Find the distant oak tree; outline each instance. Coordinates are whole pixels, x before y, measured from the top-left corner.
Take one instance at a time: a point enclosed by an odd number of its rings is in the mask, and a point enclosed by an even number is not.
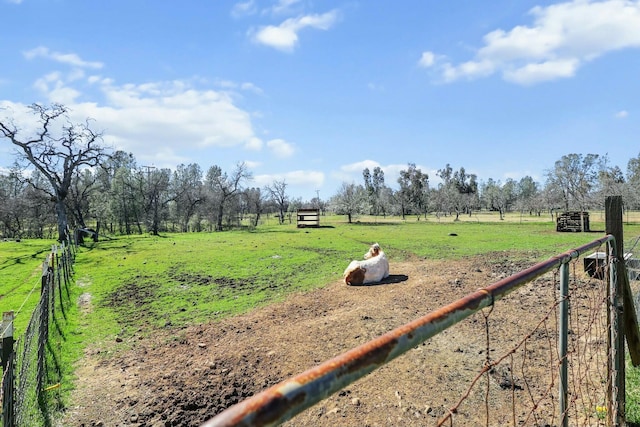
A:
[[[82,167],[95,167],[108,158],[108,153],[102,143],[102,134],[91,129],[88,118],[85,123],[71,123],[66,106],[58,104],[47,106],[33,104],[28,107],[37,120],[39,128],[30,132],[24,131],[10,118],[0,118],[0,138],[9,140],[17,149],[17,164],[21,166],[21,178],[40,190],[48,194],[54,204],[57,218],[58,240],[64,242],[67,238],[67,228],[68,224],[65,200],[69,194],[74,176]],[[43,186],[34,181],[26,171],[29,165],[33,166],[49,185]]]

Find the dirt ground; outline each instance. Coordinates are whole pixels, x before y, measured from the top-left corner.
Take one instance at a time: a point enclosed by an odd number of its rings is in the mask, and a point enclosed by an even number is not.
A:
[[[91,349],[77,368],[77,389],[61,423],[65,426],[198,426],[224,409],[266,388],[312,367],[455,300],[532,265],[535,261],[515,263],[501,254],[452,262],[416,259],[403,263],[391,263],[391,276],[382,285],[350,287],[337,280],[318,290],[291,295],[286,301],[265,307],[245,315],[185,329],[160,331],[151,338],[132,337],[132,350],[107,360],[99,358],[100,349]],[[490,361],[505,357],[505,361],[493,369],[477,383],[447,425],[505,425],[517,418],[517,425],[554,425],[559,421],[553,416],[558,379],[550,378],[549,369],[557,370],[552,348],[555,344],[555,326],[535,327],[553,306],[556,284],[553,275],[546,275],[534,283],[515,291],[497,304],[488,316],[490,342],[487,346],[485,315],[476,314],[413,349],[381,368],[286,422],[285,426],[434,426],[467,392],[472,382],[487,360],[487,347]],[[509,351],[528,335],[526,348],[512,356]],[[534,412],[514,404],[516,400],[537,408]],[[546,394],[553,398],[544,400],[536,396]],[[90,304],[90,298],[85,297],[82,304]]]

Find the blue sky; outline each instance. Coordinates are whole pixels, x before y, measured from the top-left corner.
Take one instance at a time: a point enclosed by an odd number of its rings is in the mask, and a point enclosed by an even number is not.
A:
[[[225,1],[221,0],[108,0],[0,0],[0,108],[0,115],[13,117],[29,133],[25,104],[60,102],[70,108],[74,121],[94,120],[92,128],[103,131],[105,145],[133,153],[140,165],[175,168],[179,164],[199,163],[204,172],[214,164],[230,172],[238,162],[246,162],[255,179],[247,185],[260,187],[285,179],[291,196],[308,200],[318,195],[325,200],[336,193],[342,182],[362,183],[362,169],[379,166],[384,170],[386,184],[396,189],[398,172],[411,162],[429,174],[432,186],[439,182],[435,172],[447,165],[476,174],[480,181],[518,179],[528,175],[543,183],[545,171],[564,155],[571,153],[608,155],[610,165],[626,170],[628,159],[640,156],[640,1],[622,0],[585,1],[371,0],[338,1],[274,0]],[[12,149],[6,141],[0,143],[0,167],[10,167]]]

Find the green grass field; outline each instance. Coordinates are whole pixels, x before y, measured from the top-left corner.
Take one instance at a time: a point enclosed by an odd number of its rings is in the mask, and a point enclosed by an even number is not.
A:
[[[167,234],[157,237],[147,235],[116,238],[81,250],[76,264],[77,279],[90,284],[83,290],[92,294],[96,306],[91,316],[98,324],[90,328],[90,342],[98,342],[109,336],[145,329],[151,330],[169,324],[177,326],[189,323],[198,323],[244,312],[262,304],[278,300],[290,292],[315,288],[340,278],[344,268],[352,258],[360,258],[372,242],[379,240],[390,257],[399,261],[411,259],[453,259],[491,252],[517,254],[530,258],[532,254],[540,260],[600,237],[598,233],[556,233],[552,223],[486,222],[461,222],[455,223],[415,221],[362,222],[354,224],[345,224],[340,216],[325,220],[321,228],[298,229],[292,225],[268,225],[250,232],[242,231],[201,234]],[[120,307],[114,312],[112,305]]]
[[[27,325],[33,309],[39,300],[40,294],[40,279],[42,275],[42,266],[47,256],[51,251],[55,241],[41,240],[23,240],[19,241],[0,241],[0,312],[14,311],[16,333],[20,334]]]
[[[344,216],[321,217],[321,228],[297,229],[294,224],[278,225],[271,220],[256,229],[215,233],[198,233],[122,236],[89,243],[78,251],[75,268],[76,286],[72,287],[71,305],[65,330],[65,354],[63,363],[72,366],[86,348],[101,348],[100,355],[106,357],[126,348],[129,336],[150,334],[159,328],[203,323],[245,312],[261,305],[280,300],[292,292],[312,289],[340,279],[344,268],[351,259],[361,258],[370,243],[379,241],[392,260],[451,259],[490,253],[541,260],[601,237],[604,233],[604,217],[594,213],[591,217],[591,233],[557,233],[552,218],[511,215],[501,221],[495,213],[483,213],[453,222],[451,217],[416,221],[415,216],[406,219],[361,217],[354,224],[347,224]],[[16,321],[16,334],[24,330],[30,309],[37,300],[38,292],[31,292],[39,282],[42,262],[54,242],[42,241],[0,242],[0,305],[3,311],[21,309]],[[629,420],[640,419],[639,394],[640,373],[631,367],[628,371]],[[625,224],[625,245],[633,245],[640,233],[640,221],[632,216],[633,223]],[[75,303],[84,294],[91,294],[91,310],[89,315],[81,315],[81,308]],[[121,344],[113,345],[113,336],[123,337]]]

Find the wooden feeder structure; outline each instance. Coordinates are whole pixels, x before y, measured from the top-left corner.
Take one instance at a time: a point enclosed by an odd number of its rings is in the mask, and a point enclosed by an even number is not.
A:
[[[561,232],[586,232],[590,231],[589,218],[589,213],[584,211],[576,211],[572,212],[565,212],[561,214],[557,217],[557,222],[556,231]]]
[[[320,223],[320,209],[297,209],[297,228],[314,227],[319,227]]]

